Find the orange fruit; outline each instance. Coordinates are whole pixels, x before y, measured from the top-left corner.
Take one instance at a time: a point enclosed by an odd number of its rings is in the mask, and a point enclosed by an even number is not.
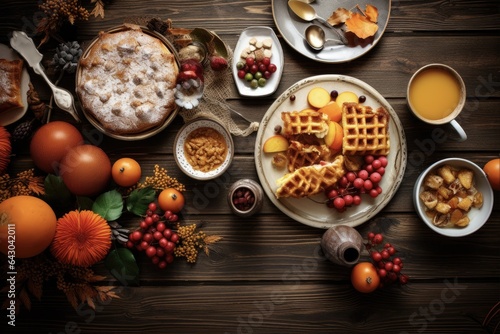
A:
[[[72,147],[62,159],[60,163],[60,174],[66,187],[74,194],[78,196],[88,196],[95,195],[106,188],[111,177],[111,163],[109,158],[105,152],[100,148],[96,146],[88,144]]]
[[[163,211],[170,211],[174,213],[180,212],[184,206],[185,202],[185,198],[181,192],[173,188],[166,188],[159,194],[158,199],[158,203],[160,207]]]
[[[487,176],[489,182],[493,190],[500,191],[500,158],[495,158],[497,159],[493,159],[486,163],[483,169]]]
[[[0,203],[0,251],[7,255],[14,255],[18,258],[28,258],[39,254],[45,250],[51,243],[55,235],[57,218],[51,207],[45,201],[33,196],[14,196]]]
[[[139,163],[135,160],[131,158],[120,158],[113,164],[111,174],[112,172],[112,177],[115,183],[123,187],[129,187],[135,184],[140,180],[141,176],[141,167]]]

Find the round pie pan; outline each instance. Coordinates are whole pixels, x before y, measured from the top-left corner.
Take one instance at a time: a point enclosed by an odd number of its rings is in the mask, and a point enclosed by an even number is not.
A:
[[[177,106],[175,108],[165,120],[164,122],[143,132],[128,134],[121,134],[110,131],[104,128],[100,122],[95,117],[84,110],[80,104],[80,108],[88,121],[97,129],[101,132],[110,137],[121,140],[130,141],[142,140],[148,138],[157,134],[164,130],[173,120],[177,116],[179,109]],[[142,32],[158,39],[163,42],[168,49],[173,55],[178,68],[180,68],[179,56],[175,48],[169,40],[164,36],[143,26],[135,26],[142,30]],[[111,28],[105,32],[108,33],[115,33],[123,31],[130,30],[132,25],[122,25]],[[94,44],[99,40],[97,35],[88,46],[82,55],[81,59],[86,58]],[[81,79],[82,69],[79,64],[76,73],[76,90],[79,86],[79,82]],[[78,99],[79,100],[78,94],[76,94]]]

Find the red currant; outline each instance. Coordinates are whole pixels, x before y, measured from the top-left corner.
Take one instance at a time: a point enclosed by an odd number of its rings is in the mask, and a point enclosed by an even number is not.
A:
[[[375,235],[373,239],[373,244],[381,244],[383,242],[383,238],[382,234],[379,233],[375,234]]]
[[[149,246],[146,250],[146,255],[149,257],[154,257],[152,256],[156,255],[156,247],[152,246]]]

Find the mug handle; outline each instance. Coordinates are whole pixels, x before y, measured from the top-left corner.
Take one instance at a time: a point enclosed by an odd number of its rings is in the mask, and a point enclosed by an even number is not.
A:
[[[467,136],[465,132],[461,126],[456,120],[452,120],[449,124],[453,127],[456,132],[457,132],[458,136],[453,138],[454,139],[459,142],[463,142],[463,141],[467,140]]]

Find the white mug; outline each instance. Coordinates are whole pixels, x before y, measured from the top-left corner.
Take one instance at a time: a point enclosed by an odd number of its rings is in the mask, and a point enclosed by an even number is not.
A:
[[[455,139],[461,142],[466,140],[467,136],[465,132],[458,122],[454,119],[460,114],[465,104],[466,96],[466,91],[464,82],[460,75],[452,68],[446,65],[434,63],[423,66],[414,73],[409,82],[407,89],[407,102],[410,109],[415,116],[426,123],[433,125],[438,125],[447,124],[451,125],[458,135],[459,136]],[[410,90],[416,79],[421,73],[430,69],[437,69],[449,73],[458,86],[459,92],[458,104],[456,106],[451,112],[441,118],[433,119],[427,118],[420,113],[416,105],[418,103],[410,98]],[[429,93],[432,95],[435,93],[440,94],[441,92],[437,90]]]

